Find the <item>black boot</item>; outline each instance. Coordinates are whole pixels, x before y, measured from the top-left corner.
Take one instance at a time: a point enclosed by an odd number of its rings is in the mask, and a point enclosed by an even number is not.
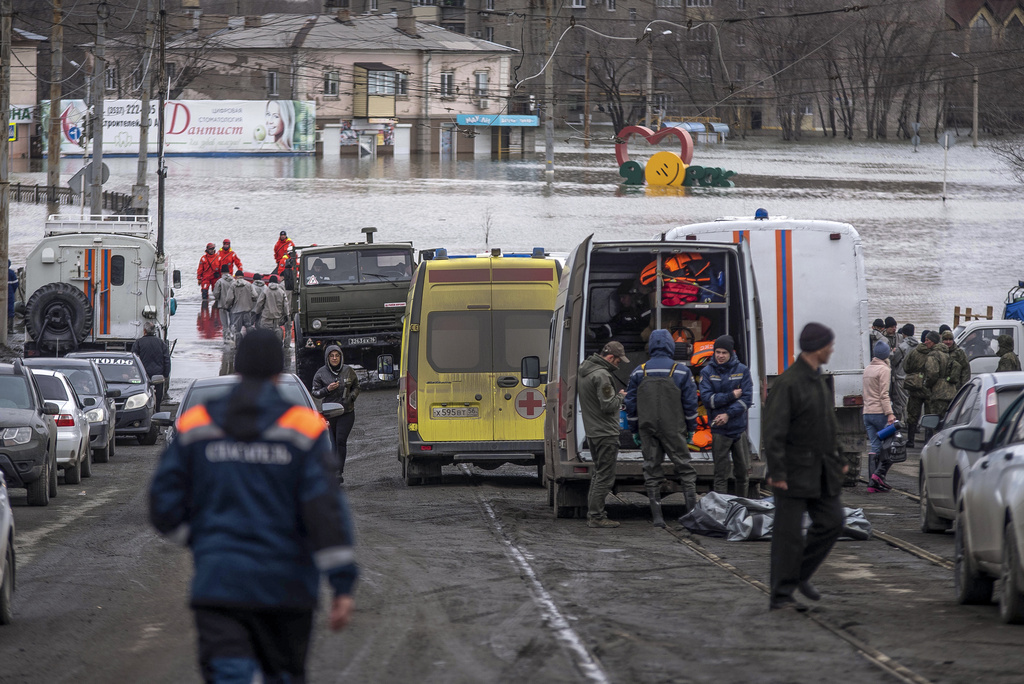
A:
[[[869,483],[872,476],[876,471],[879,466],[879,460],[877,454],[869,453],[868,473],[868,477]]]
[[[685,492],[685,508],[687,514],[694,509],[697,504],[697,498],[695,490],[690,490]]]
[[[652,522],[653,526],[661,528],[666,527],[662,512],[662,508],[660,494],[660,486],[648,486],[647,490],[652,516]]]

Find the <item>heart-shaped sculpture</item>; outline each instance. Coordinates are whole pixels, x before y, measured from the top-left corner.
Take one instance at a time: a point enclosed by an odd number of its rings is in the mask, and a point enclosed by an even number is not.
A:
[[[689,133],[681,128],[673,127],[667,127],[656,133],[647,127],[641,126],[627,126],[619,132],[618,137],[623,142],[617,142],[615,146],[616,160],[620,167],[625,163],[630,161],[627,149],[628,139],[634,134],[638,134],[647,140],[651,145],[655,145],[668,135],[675,135],[679,139],[681,146],[680,157],[685,164],[689,165],[692,161],[694,149],[694,143]]]

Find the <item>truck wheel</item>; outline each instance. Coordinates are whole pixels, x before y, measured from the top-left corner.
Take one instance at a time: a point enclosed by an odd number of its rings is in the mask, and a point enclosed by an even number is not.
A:
[[[25,317],[28,334],[40,348],[55,350],[58,345],[76,346],[88,336],[93,324],[93,310],[91,304],[83,291],[67,283],[61,282],[53,282],[42,286],[33,293],[26,304],[27,313]]]
[[[957,517],[955,524],[954,547],[954,583],[957,599],[960,604],[969,605],[986,604],[991,603],[994,583],[993,578],[982,575],[975,568],[965,544],[963,511]]]
[[[48,505],[50,497],[49,490],[49,480],[50,462],[48,456],[44,463],[43,470],[38,479],[32,482],[27,485],[27,500],[29,505],[34,506],[44,506]]]
[[[1012,521],[1008,522],[1004,529],[1004,542],[1001,573],[1000,616],[1004,623],[1011,624],[1019,624],[1024,623],[1024,587],[1021,582],[1021,561]]]

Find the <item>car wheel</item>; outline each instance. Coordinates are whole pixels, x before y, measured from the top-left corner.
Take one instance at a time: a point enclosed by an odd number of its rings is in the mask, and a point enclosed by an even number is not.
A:
[[[69,485],[72,484],[80,484],[82,475],[81,462],[81,454],[74,465],[64,469],[64,476],[65,484]]]
[[[93,461],[96,463],[107,463],[113,454],[114,437],[111,435],[106,446],[101,449],[96,449],[93,454]]]
[[[3,568],[3,581],[0,585],[0,625],[5,625],[10,624],[13,620],[13,608],[12,603],[16,571],[13,544],[9,543],[6,551]]]
[[[928,491],[927,479],[922,469],[919,476],[919,495],[920,499],[919,503],[920,527],[922,532],[927,533],[936,533],[945,532],[948,528],[946,521],[935,514],[932,508]]]
[[[48,505],[50,496],[49,484],[50,478],[50,462],[48,458],[44,463],[43,470],[39,478],[27,485],[27,498],[29,505],[36,506],[44,506]]]
[[[49,494],[50,498],[54,498],[58,496],[58,471],[54,456],[54,460],[50,463],[49,488]]]
[[[960,604],[969,605],[991,603],[994,582],[993,578],[981,575],[975,568],[966,545],[964,530],[964,515],[962,511],[957,517],[955,524],[954,555],[954,582],[957,599]]]
[[[84,479],[92,476],[92,450],[87,447],[81,462],[81,474]]]
[[[157,425],[153,424],[148,432],[144,435],[139,435],[138,440],[140,445],[151,446],[156,444],[159,434],[159,429]]]
[[[1000,617],[1006,624],[1019,624],[1024,623],[1024,587],[1021,582],[1021,560],[1017,542],[1013,527],[1013,522],[1008,522],[1004,529],[1004,541],[1001,574]]]

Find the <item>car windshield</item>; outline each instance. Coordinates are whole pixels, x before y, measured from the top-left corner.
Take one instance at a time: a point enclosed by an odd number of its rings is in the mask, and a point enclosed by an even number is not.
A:
[[[67,401],[69,397],[63,384],[56,376],[39,374],[35,376],[37,384],[45,401]]]
[[[197,387],[193,386],[181,408],[180,412],[182,413],[194,406],[225,397],[238,383],[224,383]],[[276,386],[282,397],[287,402],[312,408],[300,384],[293,382],[279,382]]]
[[[143,381],[140,371],[134,360],[123,358],[108,358],[95,359],[105,380],[109,383],[136,384],[141,384]]]
[[[371,249],[365,250],[316,253],[306,256],[303,260],[303,282],[308,286],[357,284],[364,283],[406,281],[411,280],[412,266],[411,253],[405,250],[395,249]]]
[[[0,409],[4,408],[15,409],[33,409],[29,390],[26,379],[20,376],[9,376],[0,376]]]
[[[67,368],[63,369],[59,369],[68,379],[73,387],[79,395],[94,396],[101,394],[96,377],[90,370],[74,368],[75,369]]]

